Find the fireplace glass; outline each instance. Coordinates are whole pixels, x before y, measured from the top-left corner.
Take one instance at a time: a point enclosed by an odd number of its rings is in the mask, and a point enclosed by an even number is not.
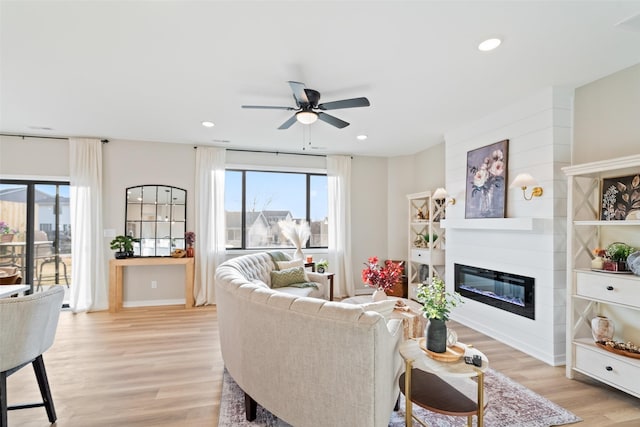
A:
[[[534,290],[535,278],[481,268],[458,264],[454,264],[455,278],[455,290],[463,296],[531,319],[535,319]]]

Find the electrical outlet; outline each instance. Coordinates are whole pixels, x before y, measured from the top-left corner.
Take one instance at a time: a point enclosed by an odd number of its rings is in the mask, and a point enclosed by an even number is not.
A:
[[[152,282],[151,280],[151,287],[152,289],[156,289],[157,287],[157,281],[153,280]]]

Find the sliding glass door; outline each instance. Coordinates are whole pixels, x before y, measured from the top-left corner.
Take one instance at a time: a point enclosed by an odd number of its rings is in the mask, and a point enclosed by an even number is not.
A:
[[[51,286],[61,285],[68,289],[71,285],[71,241],[69,191],[69,184],[65,182],[49,182],[14,180],[0,180],[0,252],[0,267],[17,268],[22,274],[22,282],[32,285],[32,291],[37,292],[44,290]]]

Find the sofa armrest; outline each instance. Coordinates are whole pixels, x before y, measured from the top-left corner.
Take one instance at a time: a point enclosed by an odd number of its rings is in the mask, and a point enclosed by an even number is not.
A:
[[[399,335],[402,336],[403,334],[402,319],[389,319],[387,322],[387,327],[391,336],[395,337]]]

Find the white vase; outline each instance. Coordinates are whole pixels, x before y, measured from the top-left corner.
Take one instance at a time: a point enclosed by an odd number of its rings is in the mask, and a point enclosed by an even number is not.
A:
[[[304,259],[304,255],[301,249],[302,248],[297,248],[293,256],[293,259],[296,260],[300,259]]]
[[[378,289],[372,294],[372,300],[375,302],[386,300],[388,297],[384,290]]]
[[[614,334],[614,330],[615,330],[613,321],[604,316],[595,316],[591,321],[592,334],[595,341],[607,341],[612,339]]]

